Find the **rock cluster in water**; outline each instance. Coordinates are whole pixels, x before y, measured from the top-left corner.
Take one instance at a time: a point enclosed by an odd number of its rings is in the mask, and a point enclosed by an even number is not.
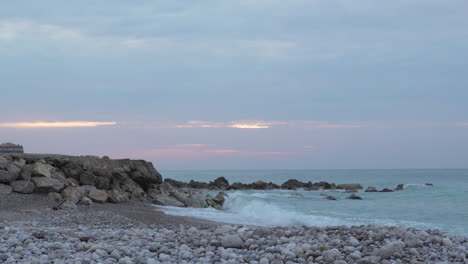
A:
[[[55,208],[72,207],[78,204],[90,205],[94,203],[122,203],[132,200],[146,200],[160,205],[201,208],[210,207],[221,209],[225,200],[226,194],[222,192],[215,196],[205,195],[202,191],[211,190],[271,190],[276,189],[293,190],[297,189],[312,190],[343,190],[349,192],[356,192],[365,188],[359,184],[336,184],[323,181],[314,183],[291,179],[280,185],[270,182],[258,181],[248,184],[237,182],[231,184],[224,177],[220,177],[209,183],[195,181],[185,182],[169,179],[162,180],[161,176],[149,161],[124,159],[114,160],[107,157],[83,156],[43,155],[23,154],[25,155],[0,155],[0,194],[14,192],[27,194],[32,193],[48,193],[60,204]],[[394,192],[390,189],[378,190],[374,187],[368,187],[365,192]],[[348,199],[362,199],[356,195],[350,195]],[[395,190],[402,190],[404,186],[400,183]],[[334,196],[326,198],[333,200]]]
[[[302,263],[363,264],[379,264],[408,263],[413,264],[432,263],[436,264],[451,263],[467,263],[468,238],[431,230],[423,231],[410,228],[400,228],[369,226],[340,227],[305,227],[271,228],[227,225],[201,228],[181,226],[177,228],[173,227],[150,226],[144,227],[129,226],[122,228],[75,226],[64,227],[51,224],[47,226],[17,225],[0,226],[0,263],[80,263],[127,264],[138,263],[145,264],[168,263],[217,263],[284,264]]]

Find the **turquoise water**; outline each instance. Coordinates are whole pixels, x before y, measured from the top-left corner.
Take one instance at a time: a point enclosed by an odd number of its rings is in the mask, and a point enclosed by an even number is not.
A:
[[[364,187],[371,186],[379,188],[394,188],[402,182],[406,188],[402,191],[390,193],[358,193],[365,200],[352,200],[344,199],[350,194],[339,192],[294,190],[296,191],[275,190],[271,191],[228,191],[229,197],[225,204],[226,210],[181,208],[163,208],[168,214],[183,215],[231,223],[264,225],[268,226],[311,225],[323,226],[328,225],[350,225],[371,224],[414,227],[422,229],[438,229],[458,234],[468,235],[468,169],[405,169],[401,170],[272,170],[204,171],[162,171],[163,176],[179,180],[186,181],[193,179],[199,181],[210,181],[220,176],[224,176],[232,183],[236,181],[248,183],[258,180],[269,181],[280,184],[289,179],[294,178],[303,181],[325,181],[337,183],[361,183]],[[324,199],[323,194],[335,196],[338,200],[332,201]],[[433,183],[433,187],[425,186],[425,183]]]

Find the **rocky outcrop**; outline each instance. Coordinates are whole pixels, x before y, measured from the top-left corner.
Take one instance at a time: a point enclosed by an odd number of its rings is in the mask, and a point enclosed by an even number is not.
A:
[[[43,193],[60,193],[65,200],[75,204],[81,201],[88,202],[84,197],[88,198],[96,202],[103,202],[108,201],[117,203],[129,201],[129,199],[142,200],[147,197],[146,191],[153,185],[162,183],[162,178],[151,163],[141,160],[131,160],[127,159],[113,160],[107,157],[103,158],[92,156],[75,156],[53,155],[23,154],[19,155],[0,155],[0,184],[4,185],[2,192],[12,191],[26,194],[34,192]]]
[[[338,189],[343,189],[347,191],[348,192],[356,192],[363,189],[363,186],[359,184],[340,184],[335,187]]]

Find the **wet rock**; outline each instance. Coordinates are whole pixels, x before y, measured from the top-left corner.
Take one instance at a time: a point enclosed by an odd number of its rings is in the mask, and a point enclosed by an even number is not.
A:
[[[377,187],[375,187],[370,186],[366,188],[365,192],[377,192],[379,191],[375,188]]]
[[[347,191],[348,192],[355,192],[359,190],[363,189],[362,185],[358,184],[340,184],[335,187],[338,189],[343,189]]]
[[[398,184],[396,188],[395,187],[395,191],[400,191],[404,189],[404,184]]]
[[[337,200],[334,196],[328,195],[330,196],[326,196],[326,199],[331,200]]]
[[[393,192],[393,190],[386,188],[385,188],[380,191],[381,192]]]
[[[281,185],[281,189],[294,190],[300,188],[304,188],[306,187],[306,183],[300,181],[296,179],[291,179],[285,182]]]
[[[351,194],[351,195],[347,197],[347,199],[356,200],[362,200],[363,198],[355,194]]]

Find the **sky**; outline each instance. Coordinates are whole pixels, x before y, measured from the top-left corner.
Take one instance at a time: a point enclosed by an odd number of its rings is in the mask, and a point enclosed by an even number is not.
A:
[[[468,168],[468,2],[464,0],[402,0],[386,1],[364,0],[258,0],[216,1],[102,0],[58,1],[3,0],[0,5],[0,142],[10,141],[22,144],[27,152],[104,156],[150,160],[159,169],[320,169],[385,168]]]

